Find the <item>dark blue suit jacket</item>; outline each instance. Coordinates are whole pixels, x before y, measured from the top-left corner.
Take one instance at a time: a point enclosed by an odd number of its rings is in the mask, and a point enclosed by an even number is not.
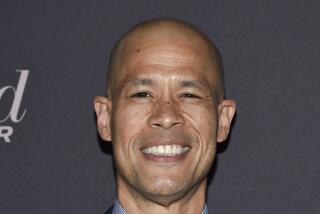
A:
[[[113,206],[109,208],[105,213],[106,214],[112,214]]]

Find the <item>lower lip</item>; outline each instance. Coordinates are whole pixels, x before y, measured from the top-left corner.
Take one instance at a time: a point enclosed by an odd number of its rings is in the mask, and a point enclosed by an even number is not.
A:
[[[188,151],[184,153],[183,153],[173,156],[162,156],[150,154],[147,154],[142,152],[142,153],[146,159],[147,159],[154,162],[175,162],[183,160],[186,156],[189,151]]]

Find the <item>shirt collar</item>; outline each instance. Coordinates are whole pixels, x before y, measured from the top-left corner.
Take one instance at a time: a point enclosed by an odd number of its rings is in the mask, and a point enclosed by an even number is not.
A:
[[[118,201],[119,200],[116,200],[113,207],[112,214],[127,214],[126,212],[122,207]],[[208,210],[206,204],[205,205],[205,206],[201,212],[201,214],[208,214]]]
[[[122,207],[118,201],[119,200],[116,200],[113,207],[112,214],[128,214],[126,212]]]

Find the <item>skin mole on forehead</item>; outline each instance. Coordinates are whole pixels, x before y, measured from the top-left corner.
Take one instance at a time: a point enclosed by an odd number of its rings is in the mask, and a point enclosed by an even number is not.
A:
[[[138,54],[140,52],[140,48],[139,47],[136,51]]]

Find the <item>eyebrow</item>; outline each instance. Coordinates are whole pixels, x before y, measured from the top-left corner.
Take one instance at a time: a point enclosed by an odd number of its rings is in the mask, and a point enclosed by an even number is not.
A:
[[[143,78],[141,79],[134,79],[131,81],[130,81],[132,85],[136,86],[145,85],[149,86],[153,84],[153,81],[151,79]]]
[[[186,88],[196,88],[204,90],[208,90],[208,85],[206,81],[198,80],[184,80],[180,82],[181,87]]]
[[[152,86],[154,82],[152,79],[148,78],[143,78],[145,77],[140,78],[134,77],[136,78],[129,78],[122,83],[122,84],[124,88],[130,87],[134,86],[132,87],[147,86]]]
[[[197,88],[203,90],[208,90],[208,84],[206,81],[200,80],[180,80],[179,83],[180,87],[185,88]],[[154,82],[152,79],[146,78],[140,78],[138,79],[134,79],[127,81],[126,85],[129,84],[135,86],[150,86],[154,84]]]

